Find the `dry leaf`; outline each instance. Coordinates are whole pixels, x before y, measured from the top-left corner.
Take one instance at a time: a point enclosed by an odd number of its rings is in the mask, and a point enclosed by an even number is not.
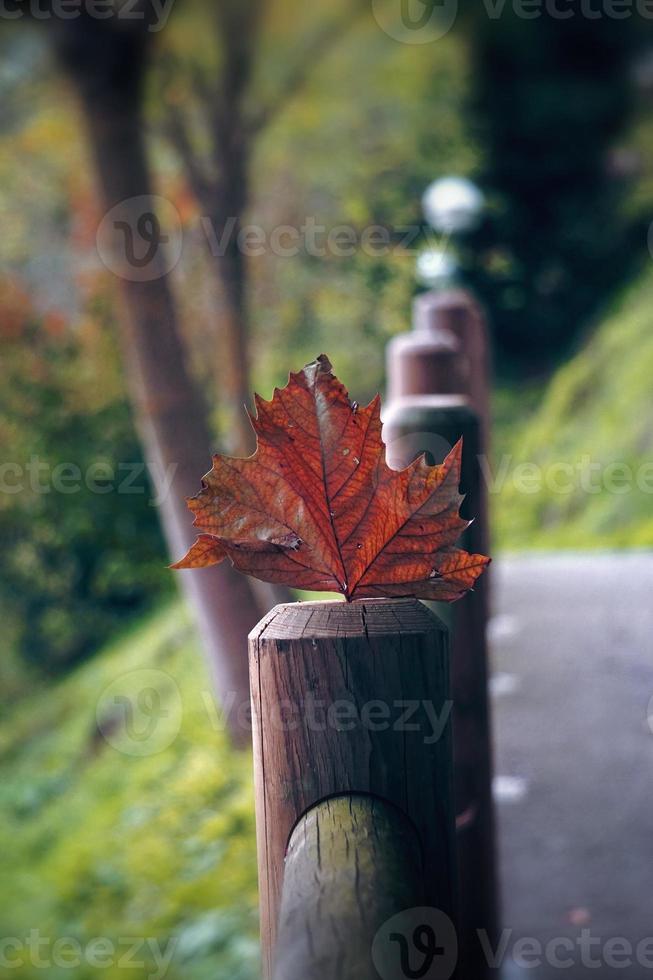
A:
[[[462,444],[458,443],[441,466],[429,466],[422,456],[401,472],[388,468],[381,433],[380,402],[378,396],[364,409],[351,402],[343,385],[335,377],[324,354],[297,374],[291,374],[287,387],[275,390],[271,402],[256,396],[257,415],[251,419],[259,441],[256,452],[246,460],[215,455],[211,471],[204,477],[200,493],[187,501],[201,534],[189,552],[174,568],[193,568],[214,564],[228,557],[239,570],[264,580],[313,591],[343,592],[347,600],[369,597],[412,596],[424,599],[454,601],[469,590],[490,560],[453,547],[456,540],[470,523],[459,517],[459,488]]]

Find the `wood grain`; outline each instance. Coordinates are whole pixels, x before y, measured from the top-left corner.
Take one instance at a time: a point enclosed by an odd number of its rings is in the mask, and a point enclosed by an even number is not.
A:
[[[448,633],[438,618],[416,599],[356,601],[352,603],[312,602],[277,606],[250,635],[250,676],[252,691],[254,753],[264,975],[270,978],[283,876],[284,858],[292,830],[307,810],[328,797],[349,793],[372,794],[397,806],[414,824],[423,849],[425,899],[453,918],[455,905],[455,874]],[[434,720],[444,722],[439,736]]]
[[[318,804],[301,818],[291,837],[286,859],[273,980],[380,980],[372,958],[373,943],[378,930],[397,913],[424,905],[424,882],[420,841],[412,824],[399,810],[375,798],[355,795],[333,798]]]

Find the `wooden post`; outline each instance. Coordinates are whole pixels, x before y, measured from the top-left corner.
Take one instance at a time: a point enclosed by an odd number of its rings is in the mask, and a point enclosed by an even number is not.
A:
[[[488,553],[487,497],[479,462],[485,438],[475,407],[477,403],[487,415],[488,386],[485,337],[478,308],[467,292],[425,293],[415,301],[415,331],[395,338],[388,347],[388,390],[393,395],[384,412],[384,437],[389,465],[401,469],[423,451],[431,463],[440,463],[446,453],[462,436],[464,441],[461,488],[466,497],[460,514],[475,521],[463,537],[463,547],[472,552]],[[458,850],[461,904],[459,913],[461,958],[460,974],[463,980],[479,980],[487,975],[487,962],[478,940],[477,930],[486,930],[491,937],[497,934],[498,897],[492,788],[492,749],[489,711],[486,627],[488,612],[488,576],[483,575],[472,592],[444,611],[439,603],[435,611],[445,619],[452,630],[452,684],[454,703],[454,772],[458,821]]]
[[[456,338],[467,364],[464,375],[465,379],[461,392],[467,395],[480,423],[482,452],[488,453],[490,434],[490,387],[492,374],[489,335],[485,313],[471,293],[463,289],[450,289],[443,291],[430,291],[416,296],[413,306],[413,317],[414,335],[426,335],[435,330],[447,331]],[[423,391],[410,390],[405,394],[437,394],[446,390],[436,383],[428,390]]]
[[[390,406],[399,399],[448,394],[464,395],[478,418],[480,430],[478,453],[487,457],[490,445],[490,401],[491,361],[487,321],[482,308],[467,290],[451,289],[441,292],[433,290],[417,295],[413,304],[413,330],[396,336],[390,343],[387,351],[388,401]],[[484,485],[477,501],[477,509],[474,515],[479,532],[480,552],[490,554],[487,492]],[[488,578],[487,572],[484,576],[486,593]]]
[[[401,811],[374,797],[349,795],[330,799],[318,804],[301,818],[291,837],[285,864],[274,975],[274,980],[379,980],[372,953],[375,937],[386,922],[405,910],[424,906],[424,883],[420,842],[414,827]]]
[[[272,976],[284,872],[284,859],[293,829],[310,809],[327,798],[344,794],[370,794],[393,805],[412,823],[419,839],[423,857],[424,899],[428,904],[453,919],[455,907],[455,844],[450,723],[448,633],[441,621],[421,603],[413,599],[312,602],[277,606],[250,635],[250,675],[252,691],[254,755],[262,942],[265,978]]]

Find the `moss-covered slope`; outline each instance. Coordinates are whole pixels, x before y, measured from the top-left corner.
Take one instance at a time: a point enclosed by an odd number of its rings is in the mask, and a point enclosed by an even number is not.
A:
[[[649,274],[614,308],[583,348],[555,376],[536,411],[506,439],[499,430],[494,446],[493,475],[499,481],[494,494],[495,540],[500,547],[521,548],[653,547],[653,275]],[[534,464],[537,469],[517,470],[523,463]]]
[[[47,974],[49,980],[116,980],[166,977],[170,980],[252,980],[259,975],[256,912],[256,868],[250,755],[230,752],[211,699],[193,630],[177,604],[122,639],[64,681],[15,705],[0,721],[0,919],[3,936],[17,940],[3,949],[16,980]]]

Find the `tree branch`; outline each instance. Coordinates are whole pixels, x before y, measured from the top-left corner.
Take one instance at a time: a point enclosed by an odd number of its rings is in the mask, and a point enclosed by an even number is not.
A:
[[[216,27],[222,50],[222,63],[219,81],[214,91],[205,91],[203,95],[213,123],[212,130],[215,135],[216,164],[222,162],[225,153],[233,148],[234,142],[244,138],[243,115],[243,101],[251,80],[254,58],[263,8],[265,0],[223,0],[213,8]]]
[[[270,124],[293,96],[304,87],[314,67],[347,32],[359,16],[368,9],[368,0],[358,0],[350,5],[348,14],[327,24],[304,46],[302,59],[290,69],[280,88],[272,100],[249,119],[247,126],[248,133],[254,137]]]
[[[176,104],[168,103],[165,110],[164,128],[166,135],[177,153],[184,167],[193,193],[203,208],[209,209],[217,191],[218,179],[210,176],[192,145],[186,119]]]

